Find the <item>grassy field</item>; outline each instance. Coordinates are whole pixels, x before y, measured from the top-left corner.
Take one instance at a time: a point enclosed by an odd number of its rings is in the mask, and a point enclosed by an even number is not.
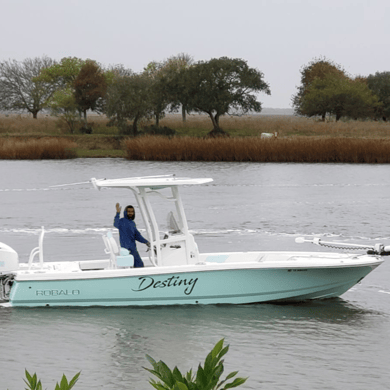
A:
[[[390,123],[367,121],[335,121],[322,122],[317,120],[290,116],[265,116],[221,117],[220,125],[231,137],[224,139],[208,140],[204,138],[212,128],[210,119],[206,116],[189,115],[184,123],[179,115],[169,115],[160,122],[160,126],[164,126],[174,129],[178,135],[170,139],[163,137],[140,137],[133,139],[119,135],[117,128],[107,126],[108,120],[103,116],[90,115],[89,122],[93,129],[93,134],[69,133],[66,124],[57,118],[42,115],[36,120],[28,116],[8,115],[0,115],[0,158],[70,158],[74,156],[83,157],[124,157],[132,159],[158,160],[245,161],[293,161],[322,162],[353,162],[386,163],[390,162]],[[262,132],[278,133],[278,139],[266,140],[259,138]],[[151,122],[143,122],[141,126],[151,125]]]

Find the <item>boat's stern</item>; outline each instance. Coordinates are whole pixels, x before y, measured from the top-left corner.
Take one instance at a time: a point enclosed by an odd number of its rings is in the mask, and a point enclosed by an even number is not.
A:
[[[14,272],[19,269],[19,258],[17,252],[12,248],[4,243],[0,243],[0,301],[8,301],[10,292],[12,285],[14,276]]]

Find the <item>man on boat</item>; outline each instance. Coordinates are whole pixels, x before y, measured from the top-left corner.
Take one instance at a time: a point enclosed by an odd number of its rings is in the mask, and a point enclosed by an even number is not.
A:
[[[134,207],[130,205],[125,208],[124,213],[124,217],[120,218],[121,207],[118,202],[116,205],[116,214],[114,220],[114,227],[119,228],[120,243],[121,247],[128,249],[130,253],[134,258],[134,267],[144,267],[144,264],[137,250],[136,244],[136,240],[149,246],[151,245],[139,232],[134,221],[135,217],[135,212]]]

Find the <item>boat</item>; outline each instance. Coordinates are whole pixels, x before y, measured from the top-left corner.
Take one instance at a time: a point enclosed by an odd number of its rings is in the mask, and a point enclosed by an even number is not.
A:
[[[295,251],[254,251],[207,253],[200,253],[195,240],[189,229],[179,189],[185,186],[203,185],[212,182],[212,178],[189,178],[163,175],[115,179],[91,179],[90,182],[96,190],[130,190],[138,205],[150,244],[149,258],[143,258],[147,266],[140,268],[133,268],[134,259],[127,249],[120,248],[110,228],[103,236],[102,255],[100,259],[57,262],[44,258],[43,245],[45,230],[42,226],[37,247],[32,249],[28,261],[21,262],[16,251],[4,243],[0,243],[0,298],[2,305],[14,307],[66,306],[131,306],[221,304],[247,304],[267,302],[292,302],[339,297],[360,281],[383,262],[390,249],[381,244],[365,245],[325,242],[318,238],[310,240],[300,237],[296,239],[296,243],[311,242],[317,245],[325,245],[347,249],[348,253]],[[168,211],[169,228],[161,231],[161,210]],[[357,248],[361,253],[349,253]],[[163,210],[161,202],[168,207]]]

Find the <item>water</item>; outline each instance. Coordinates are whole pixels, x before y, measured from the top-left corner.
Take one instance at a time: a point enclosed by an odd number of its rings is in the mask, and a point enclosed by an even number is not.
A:
[[[46,388],[51,389],[64,373],[69,377],[82,370],[76,389],[152,389],[148,382],[149,374],[142,367],[150,367],[145,355],[164,360],[171,367],[178,365],[182,372],[196,367],[216,342],[224,337],[230,349],[225,358],[225,374],[238,369],[240,376],[250,377],[242,389],[388,389],[390,356],[390,264],[386,262],[340,299],[289,305],[264,304],[243,306],[214,306],[147,308],[54,308],[22,309],[0,308],[0,390],[16,390],[23,387],[24,368],[37,373]],[[182,194],[190,227],[202,252],[246,250],[322,250],[309,244],[294,244],[297,236],[318,236],[328,240],[359,243],[390,243],[389,222],[389,201],[390,179],[387,165],[264,164],[147,162],[131,162],[120,159],[78,159],[73,161],[2,161],[0,172],[0,240],[17,250],[22,261],[27,261],[31,249],[37,246],[40,227],[45,225],[44,255],[49,260],[77,260],[82,252],[86,258],[102,258],[104,246],[101,235],[111,228],[116,202],[126,205],[134,202],[130,193],[124,190],[95,191],[89,184],[69,187],[48,187],[57,184],[82,182],[92,177],[109,178],[173,173],[193,177],[212,177],[214,182],[204,186],[183,188]],[[142,231],[143,225],[138,214],[137,225]]]

